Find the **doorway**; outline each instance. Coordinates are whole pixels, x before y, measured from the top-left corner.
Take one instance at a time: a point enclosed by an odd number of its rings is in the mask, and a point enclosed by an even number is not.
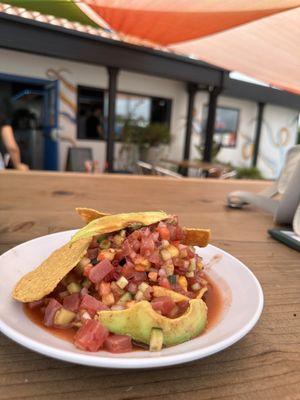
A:
[[[58,144],[56,139],[53,135],[53,131],[58,128],[58,82],[40,79],[23,77],[7,74],[0,74],[0,95],[5,97],[11,103],[11,120],[16,140],[20,148],[22,162],[29,165],[30,169],[43,170],[58,170]]]

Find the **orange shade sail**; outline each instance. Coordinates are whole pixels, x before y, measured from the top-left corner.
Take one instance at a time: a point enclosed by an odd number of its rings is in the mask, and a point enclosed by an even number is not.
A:
[[[228,70],[235,70],[270,84],[300,94],[300,0],[159,0],[84,0],[75,3],[91,19],[101,25],[105,25],[121,35],[128,35],[144,41],[149,41],[156,45],[166,46],[177,52],[203,60]]]

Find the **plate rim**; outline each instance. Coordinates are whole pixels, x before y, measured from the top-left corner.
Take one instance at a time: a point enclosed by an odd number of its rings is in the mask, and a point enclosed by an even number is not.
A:
[[[258,295],[258,306],[252,318],[241,328],[233,334],[215,344],[206,347],[202,349],[191,350],[180,354],[170,355],[160,355],[144,358],[105,357],[87,354],[83,352],[77,353],[67,350],[58,349],[30,338],[11,327],[0,318],[0,332],[20,345],[38,353],[63,361],[81,365],[115,369],[132,369],[143,368],[147,369],[182,364],[204,358],[221,351],[231,346],[241,339],[251,331],[258,321],[262,313],[264,305],[264,294],[260,283],[252,271],[240,260],[224,250],[209,243],[207,247],[224,254],[239,263],[239,267],[244,268],[255,284]],[[22,243],[8,250],[0,256],[0,261],[3,256],[17,248],[24,246],[38,239],[54,236],[59,234],[63,235],[68,233],[73,234],[78,230],[77,229],[61,231],[37,237]]]

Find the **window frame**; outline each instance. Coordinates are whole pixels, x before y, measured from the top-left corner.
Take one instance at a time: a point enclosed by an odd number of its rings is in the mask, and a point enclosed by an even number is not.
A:
[[[167,112],[167,119],[166,123],[169,129],[170,128],[173,108],[173,99],[168,97],[148,95],[144,93],[137,93],[130,91],[122,90],[117,91],[117,95],[120,94],[139,97],[143,98],[148,98],[151,100],[150,115],[152,114],[152,110],[153,104],[152,99],[161,99],[166,101],[169,105]],[[77,102],[76,125],[76,140],[80,141],[99,142],[105,142],[107,141],[102,139],[86,138],[79,138],[78,135],[79,125],[78,120],[79,122],[79,116],[78,112],[80,103],[79,102],[79,89],[93,90],[101,92],[101,90],[104,94],[104,103],[105,101],[105,96],[108,92],[108,89],[101,87],[90,86],[79,84],[77,84]],[[122,141],[114,139],[117,143]]]
[[[238,136],[238,132],[239,130],[241,109],[236,107],[225,106],[221,105],[217,105],[216,108],[216,116],[217,114],[218,107],[220,109],[230,110],[233,111],[237,111],[237,118],[235,136],[236,140],[235,141],[235,145],[230,146],[228,145],[222,145],[222,148],[226,148],[228,149],[237,147]],[[214,128],[214,135],[222,135],[227,133],[231,133],[229,131],[217,132]],[[209,106],[206,102],[203,106],[203,112],[206,106],[207,109],[207,114],[206,123],[207,125],[208,114]],[[205,134],[206,124],[205,127],[203,123],[203,126],[203,131]]]

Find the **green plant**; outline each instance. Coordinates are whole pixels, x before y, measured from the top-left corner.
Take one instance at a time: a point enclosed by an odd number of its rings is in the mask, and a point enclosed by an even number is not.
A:
[[[263,177],[260,171],[257,167],[239,167],[241,168],[236,168],[237,174],[237,179],[263,179]]]
[[[220,144],[214,141],[213,140],[212,151],[212,160],[213,162],[216,161],[217,156],[221,148]],[[199,154],[199,160],[201,161],[203,160],[204,146],[205,145],[196,145],[195,147]]]
[[[171,136],[169,128],[166,124],[158,123],[151,123],[145,125],[142,121],[138,120],[127,119],[124,123],[122,131],[122,137],[125,144],[136,144],[140,148],[148,148],[157,146],[161,144],[169,144],[171,141]]]

